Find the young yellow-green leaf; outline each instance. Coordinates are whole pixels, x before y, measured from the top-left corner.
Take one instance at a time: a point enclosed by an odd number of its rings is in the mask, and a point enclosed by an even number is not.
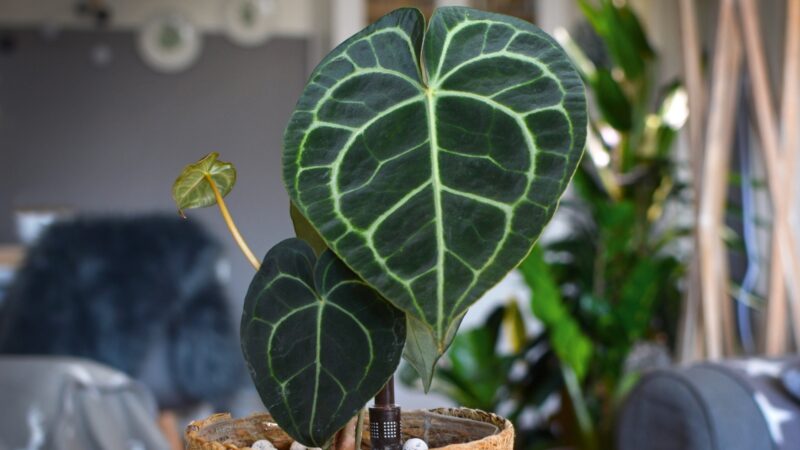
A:
[[[327,249],[327,245],[318,233],[297,208],[294,203],[290,201],[290,216],[292,221],[296,236],[309,244],[317,256]]]
[[[174,182],[172,190],[173,197],[180,211],[187,209],[206,207],[216,204],[216,199],[209,179],[215,184],[222,197],[226,196],[234,186],[236,179],[236,170],[232,163],[217,160],[220,155],[216,152],[212,152],[195,163],[187,165]]]
[[[583,83],[564,51],[551,37],[524,20],[467,8],[453,7],[437,9],[427,30],[423,15],[416,9],[397,9],[344,42],[327,56],[313,72],[284,134],[283,177],[292,200],[331,248],[349,267],[390,301],[415,319],[410,322],[406,356],[413,354],[414,367],[429,366],[420,373],[426,378],[454,335],[454,325],[467,308],[522,261],[553,214],[583,152],[588,122]]]
[[[517,353],[522,351],[527,341],[527,334],[523,316],[516,301],[510,301],[503,311],[503,324],[506,330],[508,330],[508,338],[511,344],[511,348],[513,352]]]

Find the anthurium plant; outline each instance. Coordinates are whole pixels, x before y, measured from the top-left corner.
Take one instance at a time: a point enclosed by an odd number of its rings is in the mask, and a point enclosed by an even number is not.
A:
[[[397,9],[353,36],[326,56],[312,74],[285,129],[282,170],[298,237],[278,243],[259,264],[245,301],[241,327],[242,348],[258,391],[274,419],[293,438],[306,445],[323,447],[390,379],[402,357],[411,363],[428,387],[438,359],[447,350],[467,309],[527,256],[554,211],[582,155],[588,127],[583,81],[558,43],[532,24],[510,17],[459,7],[437,9],[426,28],[425,17],[416,9]],[[173,193],[180,209],[218,204],[237,242],[247,249],[222,200],[235,182],[235,169],[212,154],[185,169],[175,184]]]

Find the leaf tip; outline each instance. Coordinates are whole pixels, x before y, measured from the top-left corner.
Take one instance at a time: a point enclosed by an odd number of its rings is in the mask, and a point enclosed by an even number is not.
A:
[[[430,375],[421,376],[423,391],[426,394],[428,394],[430,390],[432,385],[433,377],[434,372],[432,371],[428,374]]]

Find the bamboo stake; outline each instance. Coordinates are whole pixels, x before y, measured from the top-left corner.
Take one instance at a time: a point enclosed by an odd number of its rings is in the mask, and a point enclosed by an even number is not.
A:
[[[775,165],[778,159],[778,136],[774,126],[776,119],[771,97],[771,91],[767,74],[767,65],[762,45],[758,10],[753,0],[739,0],[741,18],[747,61],[748,70],[752,80],[756,115],[757,122],[768,165]]]
[[[727,248],[722,238],[717,238],[717,252],[715,256],[719,259],[718,266],[719,271],[718,276],[718,286],[717,288],[720,293],[721,302],[719,306],[722,320],[723,356],[732,356],[737,353],[737,342],[734,305],[732,296],[730,290],[730,277],[727,253]],[[718,225],[720,231],[722,230],[724,222],[725,199],[726,195],[720,201],[718,216],[720,221]],[[735,131],[736,114],[734,112],[731,122],[729,133],[732,135],[727,147],[729,154],[732,152],[733,138]],[[737,84],[736,89],[733,93],[735,98],[740,89],[740,85]],[[736,111],[736,102],[731,102],[731,108]],[[729,158],[726,158],[726,168],[730,166]],[[724,188],[727,194],[727,178],[726,176]]]
[[[703,321],[699,321],[697,331],[697,341],[695,344],[695,351],[699,358],[707,359],[705,341],[706,343],[706,333],[704,323]],[[698,301],[696,307],[697,313],[699,317],[702,313],[703,307],[704,305],[702,301]],[[700,276],[699,269],[698,270],[698,277]],[[698,292],[698,297],[700,295]]]
[[[766,63],[758,37],[760,33],[760,27],[757,16],[750,16],[758,12],[753,3],[743,1],[740,5],[741,18],[744,30],[749,72],[753,83],[753,96],[755,103],[756,118],[766,165],[771,177],[780,176],[776,174],[778,154],[778,137],[773,128],[776,122],[766,70]],[[786,325],[785,318],[787,310],[785,284],[780,259],[782,240],[778,232],[780,209],[782,204],[779,200],[780,195],[770,186],[774,207],[775,222],[773,229],[770,263],[769,293],[767,311],[767,323],[765,327],[765,352],[770,355],[783,354],[786,350]]]
[[[773,250],[777,250],[771,256],[771,265],[770,276],[779,278],[770,282],[770,287],[778,290],[770,293],[770,303],[786,302],[784,273],[793,274],[787,278],[792,284],[792,288],[795,293],[800,293],[800,259],[797,254],[796,240],[793,232],[788,225],[786,190],[786,178],[779,152],[779,141],[776,126],[776,119],[767,72],[766,59],[763,52],[758,10],[754,0],[740,0],[740,16],[744,33],[744,39],[748,60],[748,68],[753,85],[753,94],[757,123],[766,166],[769,174],[768,181],[774,209],[773,240]],[[785,334],[785,326],[768,323],[765,329],[782,329]],[[773,336],[766,341],[773,344],[786,340]],[[777,316],[776,312],[768,313],[768,317]],[[795,330],[800,326],[800,322],[795,322]],[[796,24],[791,24],[789,30],[796,28]],[[773,352],[777,348],[769,348],[768,352]],[[785,306],[773,306],[773,308],[785,308]],[[797,316],[800,321],[800,311]],[[795,342],[800,346],[800,340]],[[775,330],[776,335],[781,331]],[[795,337],[800,339],[800,334]]]
[[[676,357],[678,363],[682,364],[689,363],[702,359],[704,354],[702,343],[702,325],[701,320],[702,314],[700,292],[700,273],[699,258],[696,254],[691,260],[688,273],[689,283],[685,296],[682,303],[679,321],[678,339]],[[697,236],[694,237],[697,249]]]
[[[701,68],[700,42],[694,0],[680,0],[681,40],[682,38],[684,75],[688,97],[689,111],[689,143],[694,189],[696,193],[700,193],[700,178],[702,173],[703,151],[703,135],[706,104],[706,95]],[[699,207],[699,197],[695,197],[695,208]]]
[[[798,50],[797,46],[798,38],[797,15],[800,10],[800,1],[790,0],[787,3],[787,16],[786,39],[784,59],[783,90],[785,99],[782,103],[781,116],[783,132],[783,147],[781,152],[787,161],[786,167],[791,170],[796,166],[794,149],[797,141],[797,132],[795,126],[797,113],[796,90],[798,71]],[[772,356],[783,354],[787,351],[786,328],[787,324],[786,320],[787,304],[785,287],[783,280],[785,274],[770,277],[769,298],[765,331],[765,353]],[[777,239],[773,239],[771,252],[772,258],[772,270],[780,270],[777,265],[781,242]],[[793,189],[790,185],[787,194],[783,196],[784,202],[783,208],[790,208]],[[794,322],[799,324],[797,314],[800,309],[793,307]],[[796,341],[800,327],[794,327]],[[796,299],[799,293],[794,293]]]
[[[703,174],[698,225],[703,311],[707,358],[718,359],[723,353],[721,306],[728,296],[722,288],[725,260],[724,246],[721,240],[721,228],[727,181],[727,172],[735,113],[735,100],[738,89],[741,55],[740,33],[735,18],[733,0],[723,0],[720,10],[715,59],[712,80],[712,88],[705,159]]]
[[[787,0],[787,7],[785,47],[781,113],[782,135],[782,149],[783,165],[786,183],[783,198],[784,203],[781,207],[786,217],[786,226],[789,227],[791,209],[794,204],[795,190],[794,179],[788,175],[794,172],[797,166],[798,145],[800,138],[798,131],[798,120],[800,103],[800,0]],[[794,335],[796,344],[800,342],[800,293],[796,284],[792,286]],[[784,274],[784,278],[792,280],[798,272]],[[793,246],[792,250],[796,256],[797,248]]]
[[[770,275],[769,279],[767,308],[766,315],[766,321],[764,329],[765,354],[771,356],[778,356],[786,353],[787,349],[787,328],[788,322],[786,321],[787,309],[787,302],[783,276]],[[781,243],[775,235],[772,240],[771,246],[770,271],[781,271],[779,257]]]
[[[683,69],[689,104],[689,144],[693,189],[695,193],[693,209],[696,217],[699,209],[703,158],[703,137],[706,97],[700,62],[700,43],[695,6],[693,0],[680,0],[680,16],[682,45]],[[686,364],[702,357],[702,352],[697,352],[700,335],[698,329],[700,325],[700,280],[698,256],[694,256],[690,264],[689,271],[689,283],[681,310],[678,340],[678,361]],[[697,236],[694,237],[697,246]]]

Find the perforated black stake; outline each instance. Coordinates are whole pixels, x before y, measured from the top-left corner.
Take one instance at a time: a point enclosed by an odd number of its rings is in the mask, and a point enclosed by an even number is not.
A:
[[[369,409],[371,448],[374,450],[402,450],[401,427],[401,411],[400,407],[394,404],[394,380],[392,376],[380,392],[376,395],[374,406]]]

